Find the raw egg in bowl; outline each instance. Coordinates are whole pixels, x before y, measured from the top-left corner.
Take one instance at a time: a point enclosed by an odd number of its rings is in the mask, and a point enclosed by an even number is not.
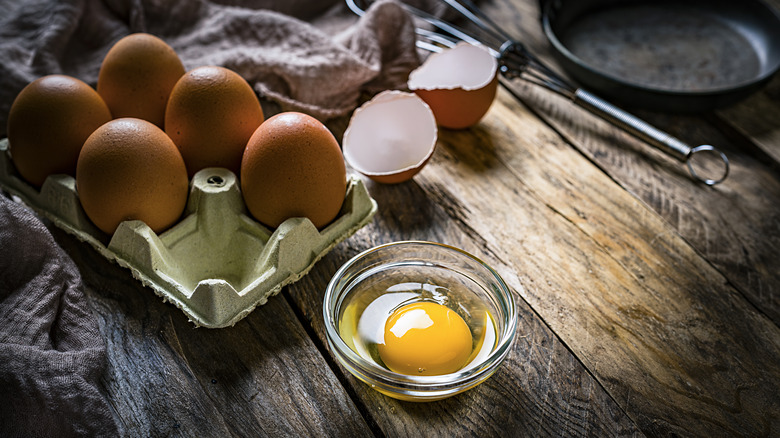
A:
[[[323,304],[324,321],[329,346],[340,363],[356,377],[385,395],[407,401],[433,401],[453,396],[476,386],[492,375],[508,353],[514,340],[516,325],[516,309],[512,293],[499,274],[479,259],[457,248],[433,242],[405,241],[382,245],[362,252],[343,265],[328,283]]]

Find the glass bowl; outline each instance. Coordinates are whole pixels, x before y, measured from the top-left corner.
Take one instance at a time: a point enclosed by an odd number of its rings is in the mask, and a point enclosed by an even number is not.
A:
[[[377,246],[355,256],[337,271],[327,286],[323,304],[323,311],[328,344],[338,361],[357,378],[385,395],[406,401],[434,401],[455,395],[480,384],[493,374],[510,350],[516,330],[516,309],[512,293],[499,274],[482,261],[462,250],[439,243],[419,241],[404,241]],[[407,303],[417,301],[434,301],[457,312],[468,324],[473,336],[473,351],[465,366],[455,372],[439,375],[411,375],[394,372],[383,366],[376,344],[384,341],[372,337],[383,332],[384,322],[391,312]]]

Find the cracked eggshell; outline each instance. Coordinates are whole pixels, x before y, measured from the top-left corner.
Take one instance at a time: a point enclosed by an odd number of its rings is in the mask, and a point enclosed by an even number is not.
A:
[[[434,152],[437,140],[437,131],[436,120],[430,107],[418,96],[408,92],[389,90],[380,93],[357,109],[353,114],[343,137],[343,155],[349,165],[362,174],[380,183],[394,184],[409,180],[422,169]]]
[[[418,95],[431,107],[439,126],[452,129],[463,129],[474,125],[486,114],[495,97],[498,84],[498,62],[486,47],[462,42],[452,48],[430,55],[422,65],[410,74],[407,87]]]

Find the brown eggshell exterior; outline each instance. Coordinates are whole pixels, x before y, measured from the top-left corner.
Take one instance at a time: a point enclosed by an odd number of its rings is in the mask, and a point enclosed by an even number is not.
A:
[[[374,174],[363,172],[362,173],[374,181],[384,184],[397,184],[408,181],[421,171],[424,166],[429,162],[432,152],[425,160],[415,167],[401,172],[389,174]]]
[[[40,187],[48,176],[54,174],[62,174],[75,175],[77,159],[84,142],[94,130],[112,118],[108,108],[97,92],[87,84],[75,78],[62,75],[51,75],[42,77],[30,83],[21,91],[12,104],[8,117],[7,133],[11,155],[16,168],[22,178],[36,187]]]
[[[185,68],[175,51],[161,39],[153,35],[142,33],[136,33],[126,36],[115,43],[103,59],[98,77],[97,90],[108,106],[114,118],[131,117],[139,118],[152,122],[162,129],[164,125],[166,104],[173,87],[180,77],[185,74]]]
[[[212,167],[224,167],[239,175],[244,150],[249,139],[265,118],[258,98],[248,83],[236,73],[223,67],[205,66],[194,69],[187,73],[178,81],[171,94],[166,113],[166,132],[179,148],[187,166],[190,177],[203,168]]]
[[[413,91],[428,104],[433,112],[439,126],[451,129],[463,129],[471,127],[480,121],[489,109],[496,95],[499,77],[495,76],[492,81],[482,88],[471,90],[466,90],[462,88],[446,89],[417,89]]]
[[[86,214],[99,229],[112,235],[121,222],[127,220],[142,220],[157,234],[173,225],[182,215],[187,200],[189,185],[185,164],[176,146],[164,132],[151,122],[133,118],[120,118],[99,127],[86,141],[79,157],[76,173],[76,184],[79,198]]]
[[[264,122],[256,131],[248,142],[241,166],[241,186],[246,205],[252,215],[260,222],[274,229],[287,219],[294,217],[308,217],[317,229],[324,228],[339,214],[346,192],[346,169],[339,145],[332,133],[319,121],[303,113],[288,112],[275,115]]]

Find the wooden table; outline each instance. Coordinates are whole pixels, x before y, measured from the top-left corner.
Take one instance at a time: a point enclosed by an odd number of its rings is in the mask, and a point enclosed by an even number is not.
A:
[[[429,165],[410,182],[391,186],[365,182],[380,208],[374,220],[319,261],[309,274],[229,329],[195,329],[182,312],[133,280],[129,271],[108,262],[89,247],[55,229],[58,240],[80,267],[87,293],[108,346],[109,365],[101,382],[124,434],[132,436],[642,436],[779,436],[780,428],[780,77],[776,77],[763,91],[732,107],[707,114],[686,116],[644,111],[634,113],[692,145],[712,143],[726,152],[733,166],[726,182],[713,188],[693,181],[682,164],[545,90],[518,81],[501,90],[489,113],[477,127],[462,131],[440,130],[438,147]],[[322,302],[325,286],[339,266],[357,253],[380,243],[410,239],[430,240],[457,246],[482,258],[497,269],[514,291],[519,315],[516,343],[497,373],[477,388],[444,401],[420,404],[398,401],[381,395],[346,372],[329,352],[323,331]],[[539,26],[537,2],[532,0],[491,1],[484,8],[546,61],[552,62]]]

